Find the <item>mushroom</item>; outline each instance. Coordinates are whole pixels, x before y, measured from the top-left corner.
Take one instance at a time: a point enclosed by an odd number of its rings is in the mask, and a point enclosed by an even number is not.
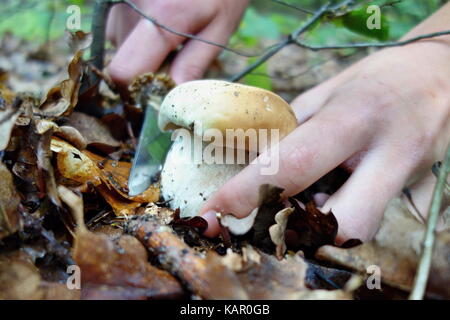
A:
[[[238,173],[254,159],[261,148],[255,150],[254,145],[249,137],[244,135],[247,129],[253,129],[257,132],[265,128],[269,133],[271,129],[278,129],[280,140],[296,127],[297,123],[295,115],[290,105],[277,95],[269,91],[245,85],[216,80],[198,80],[185,83],[174,88],[165,98],[160,108],[158,122],[160,129],[164,131],[178,129],[173,136],[174,143],[168,153],[161,174],[161,194],[165,200],[170,200],[169,204],[172,209],[179,208],[181,217],[189,217],[197,215],[203,204],[229,179]],[[195,151],[204,153],[212,149],[216,160],[222,158],[226,162],[226,156],[231,154],[231,164],[207,161],[199,162],[196,158]],[[232,146],[226,139],[228,133],[227,129],[243,129],[232,132],[241,132],[232,139]],[[240,160],[237,155],[245,153],[245,161]],[[255,138],[260,142],[258,133]]]

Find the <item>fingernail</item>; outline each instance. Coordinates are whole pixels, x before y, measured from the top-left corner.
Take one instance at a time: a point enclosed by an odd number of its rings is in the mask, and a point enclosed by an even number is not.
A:
[[[201,215],[201,217],[207,221],[208,225],[208,227],[203,234],[207,237],[215,237],[220,226],[217,217],[217,212],[212,210],[210,210]]]

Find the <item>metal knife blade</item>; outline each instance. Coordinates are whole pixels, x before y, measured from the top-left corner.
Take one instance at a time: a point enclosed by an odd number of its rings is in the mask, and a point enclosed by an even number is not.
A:
[[[164,133],[160,131],[157,122],[157,111],[149,104],[145,111],[145,116],[139,138],[138,146],[135,155],[129,177],[128,186],[130,196],[134,196],[142,193],[157,179],[155,179],[161,168],[168,150],[169,150],[172,143],[171,138],[171,134],[167,132]],[[160,105],[162,98],[158,102]]]

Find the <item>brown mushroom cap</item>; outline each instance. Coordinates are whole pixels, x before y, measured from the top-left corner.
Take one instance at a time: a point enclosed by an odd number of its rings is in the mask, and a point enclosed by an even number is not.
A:
[[[218,80],[198,80],[185,83],[174,88],[165,98],[160,108],[158,124],[162,131],[179,128],[186,128],[194,131],[195,136],[203,137],[207,129],[217,129],[221,131],[222,135],[226,136],[226,129],[257,129],[278,129],[280,139],[290,133],[297,125],[296,117],[290,105],[277,95],[269,91],[255,87]]]

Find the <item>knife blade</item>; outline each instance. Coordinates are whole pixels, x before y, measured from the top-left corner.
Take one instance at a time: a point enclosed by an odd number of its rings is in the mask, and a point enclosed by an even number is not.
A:
[[[167,132],[161,132],[157,123],[157,110],[162,101],[162,96],[152,93],[145,110],[145,116],[139,138],[139,142],[132,165],[128,182],[129,196],[135,196],[142,193],[153,183],[157,181],[157,176],[161,169],[167,153],[172,143],[171,138],[171,133]]]

